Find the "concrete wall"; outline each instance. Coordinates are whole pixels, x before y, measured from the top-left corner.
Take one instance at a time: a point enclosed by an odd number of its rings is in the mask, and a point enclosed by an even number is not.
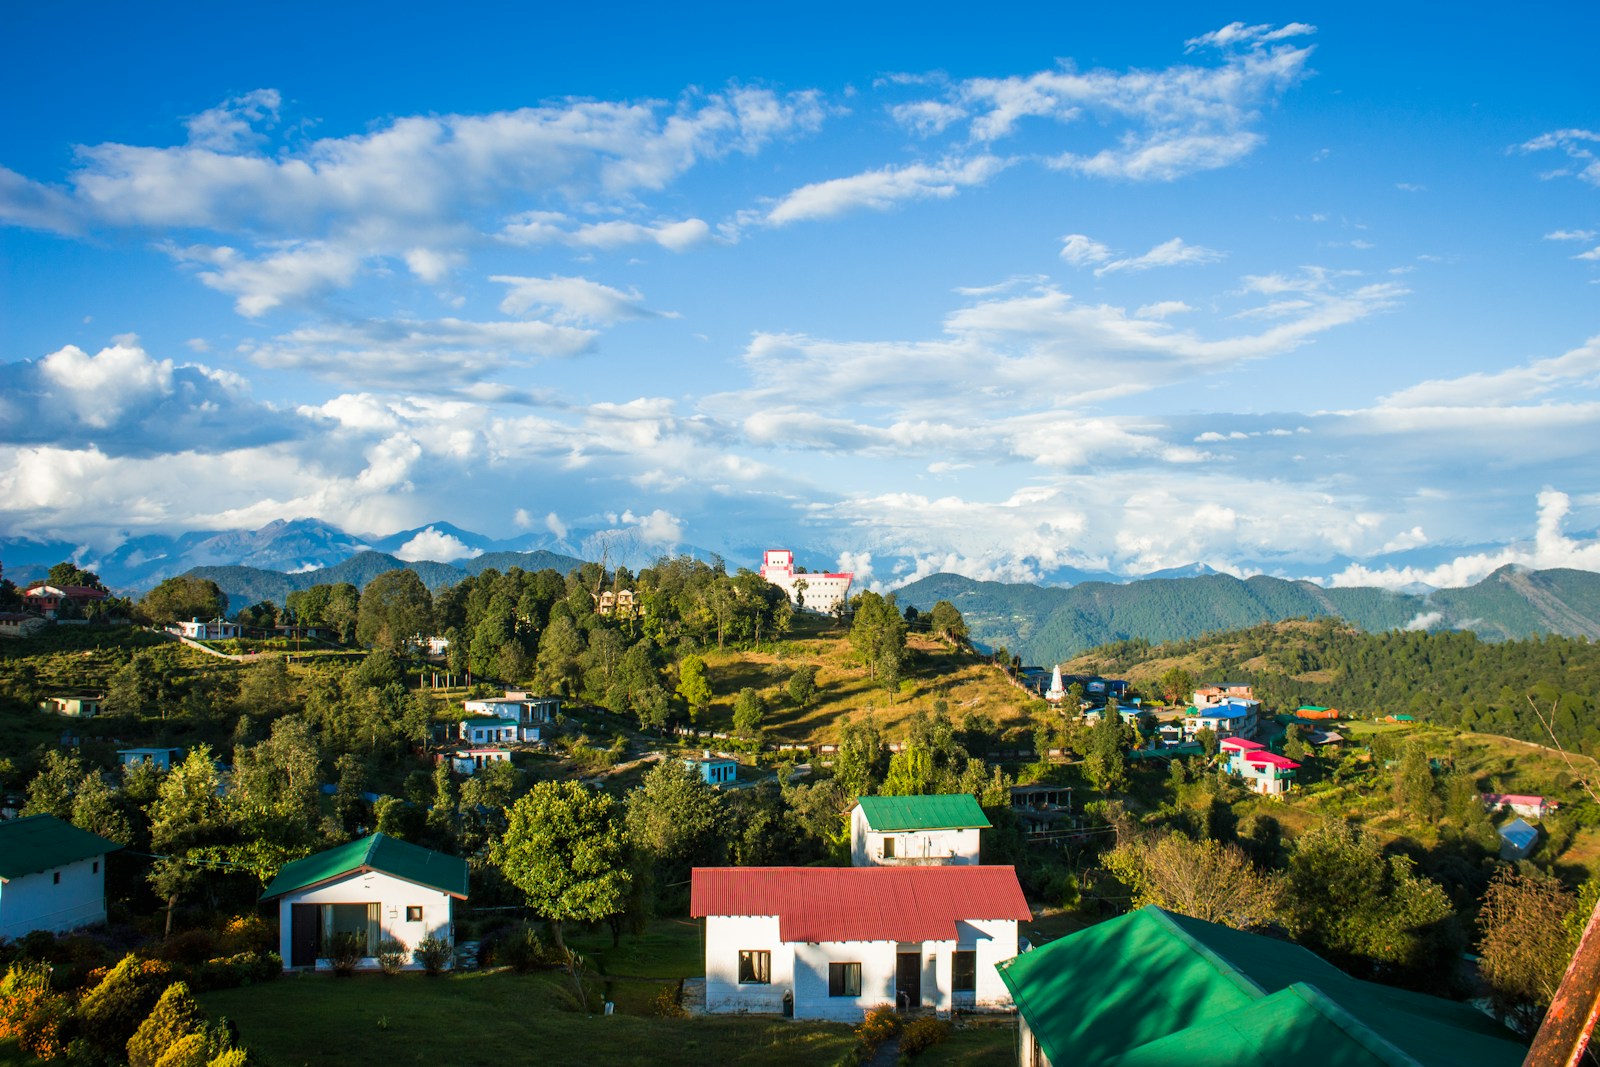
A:
[[[98,856],[0,883],[0,938],[18,938],[34,930],[46,930],[59,933],[106,921],[104,890],[105,856]]]
[[[706,919],[705,964],[707,1010],[713,1012],[781,1012],[784,994],[792,988],[792,947],[780,942],[778,919],[774,916],[713,916]],[[739,953],[743,950],[765,950],[771,952],[771,983],[765,984],[739,984]]]

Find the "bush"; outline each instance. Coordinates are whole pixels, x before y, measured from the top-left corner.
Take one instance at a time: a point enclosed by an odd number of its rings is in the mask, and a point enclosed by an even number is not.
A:
[[[54,1059],[65,1054],[74,1021],[70,997],[52,990],[49,964],[24,962],[13,964],[0,981],[0,1039],[15,1038],[20,1049],[42,1060]]]
[[[859,1041],[867,1049],[874,1049],[893,1036],[900,1030],[901,1021],[890,1005],[880,1005],[866,1010],[862,1024],[854,1030]]]
[[[168,962],[195,965],[212,958],[218,954],[215,934],[208,930],[202,929],[192,929],[176,934],[162,942],[156,949],[159,958]]]
[[[168,1049],[181,1038],[202,1031],[204,1015],[184,982],[172,983],[162,995],[151,1012],[127,1043],[126,1050],[129,1067],[154,1067]]]
[[[948,1021],[929,1016],[917,1018],[906,1024],[901,1034],[899,1048],[902,1055],[913,1056],[946,1040],[951,1032],[951,1025]]]
[[[78,1013],[84,1038],[94,1050],[103,1056],[121,1058],[129,1041],[173,979],[172,967],[162,961],[145,959],[130,954],[117,963],[80,1001]]]
[[[440,975],[450,963],[453,953],[453,949],[450,943],[444,939],[436,937],[429,937],[422,940],[413,951],[414,959],[423,966],[426,973],[431,976]]]
[[[687,1017],[688,1013],[682,1003],[682,986],[668,985],[662,985],[652,1002],[652,1014],[662,1017],[671,1018],[680,1018]]]
[[[244,953],[266,953],[277,948],[277,939],[273,926],[260,916],[248,915],[231,918],[224,926],[217,940],[216,955],[229,956]]]
[[[366,954],[365,937],[350,931],[341,931],[332,935],[325,947],[326,955],[330,962],[336,976],[345,977],[352,976]]]
[[[495,944],[492,958],[499,964],[508,966],[519,973],[527,973],[548,963],[549,959],[544,944],[534,929],[525,925],[507,931]]]
[[[386,939],[379,943],[377,958],[381,969],[385,975],[396,975],[402,971],[409,957],[409,951],[403,943],[394,939]]]
[[[237,988],[279,977],[283,970],[282,959],[276,953],[251,951],[211,960],[191,969],[189,980],[192,988],[198,991]]]

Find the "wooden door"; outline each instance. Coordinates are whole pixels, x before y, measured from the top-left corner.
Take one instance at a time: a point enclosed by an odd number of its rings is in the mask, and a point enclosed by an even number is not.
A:
[[[920,1009],[922,1001],[921,989],[922,977],[922,953],[918,952],[900,952],[896,954],[896,1004],[898,1009],[903,1011]]]
[[[291,952],[290,967],[314,967],[320,951],[320,906],[312,904],[292,904],[291,909]]]

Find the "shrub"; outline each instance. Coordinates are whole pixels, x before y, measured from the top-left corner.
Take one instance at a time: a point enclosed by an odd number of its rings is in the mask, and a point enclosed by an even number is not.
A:
[[[874,1049],[896,1034],[900,1028],[900,1019],[890,1005],[880,1005],[866,1010],[863,1021],[855,1030],[859,1042],[868,1049]]]
[[[203,929],[192,929],[176,934],[162,942],[157,949],[158,957],[169,962],[194,965],[200,963],[217,955],[216,937],[211,931]]]
[[[80,1001],[78,1012],[84,1038],[95,1051],[106,1057],[122,1057],[128,1042],[172,980],[172,968],[162,961],[145,959],[130,954],[117,963]]]
[[[429,937],[422,940],[413,951],[414,959],[423,966],[426,973],[431,976],[440,975],[449,963],[453,953],[452,945],[444,939],[436,937]]]
[[[336,976],[345,977],[352,976],[366,954],[365,938],[351,931],[341,931],[332,935],[325,947],[326,952]]]
[[[652,1002],[652,1013],[657,1016],[672,1018],[680,1018],[685,1017],[689,1014],[682,1004],[682,986],[668,985],[662,985]]]
[[[520,973],[527,973],[547,963],[547,954],[542,941],[534,929],[525,925],[509,930],[496,946],[494,959]]]
[[[207,1067],[211,1062],[212,1042],[203,1030],[182,1035],[175,1039],[150,1067]]]
[[[913,1056],[946,1040],[951,1032],[951,1025],[948,1021],[929,1016],[917,1018],[906,1024],[901,1033],[899,1048],[902,1055]]]
[[[129,1040],[126,1047],[129,1067],[154,1067],[164,1054],[178,1039],[198,1032],[202,1029],[203,1015],[185,983],[181,982],[174,983],[163,992],[152,1011]]]
[[[272,925],[258,915],[232,917],[224,926],[217,939],[216,955],[228,956],[251,952],[263,953],[276,949],[277,941]]]
[[[0,1039],[14,1038],[22,1050],[41,1060],[50,1060],[65,1054],[74,1020],[70,997],[52,990],[50,968],[46,963],[14,963],[0,981]]]
[[[377,958],[381,969],[385,975],[395,975],[401,973],[409,957],[409,951],[403,943],[394,939],[386,939],[379,943]]]
[[[190,970],[189,981],[192,988],[198,991],[237,988],[279,977],[283,970],[282,958],[273,952],[262,953],[253,951],[210,960]]]

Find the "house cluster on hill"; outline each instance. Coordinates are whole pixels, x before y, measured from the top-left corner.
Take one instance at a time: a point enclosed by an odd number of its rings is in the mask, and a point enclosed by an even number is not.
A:
[[[435,762],[449,761],[452,771],[471,776],[491,763],[511,761],[512,745],[542,747],[548,743],[547,733],[561,711],[562,703],[559,697],[537,695],[523,690],[506,690],[503,697],[465,700],[464,707],[465,717],[454,724],[435,728]]]

